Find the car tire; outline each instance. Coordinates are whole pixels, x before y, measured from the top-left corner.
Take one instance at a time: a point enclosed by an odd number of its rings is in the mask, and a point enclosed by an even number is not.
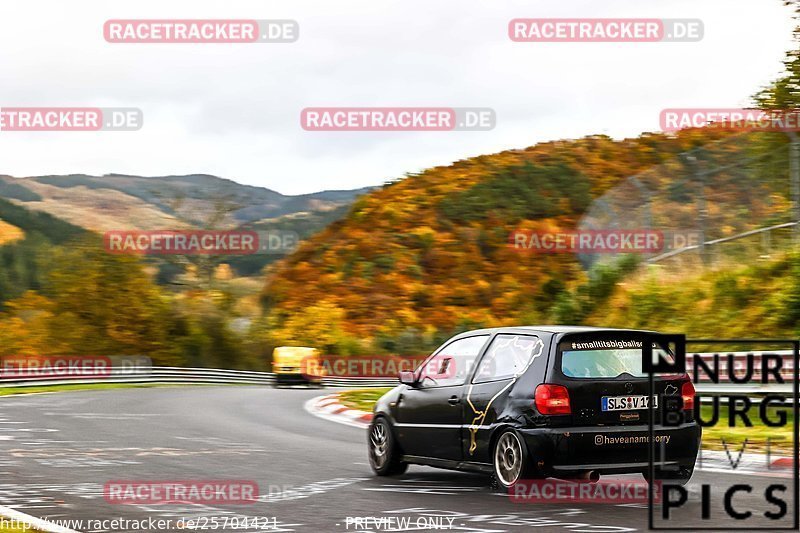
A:
[[[511,429],[503,430],[495,440],[492,452],[493,480],[492,485],[493,489],[499,492],[507,493],[516,484],[520,481],[535,478],[543,477],[537,474],[533,466],[533,462],[524,439],[515,431]]]
[[[394,476],[404,474],[408,467],[408,464],[400,460],[402,454],[395,438],[393,429],[390,423],[384,417],[378,417],[373,420],[369,427],[368,436],[368,452],[370,465],[374,473],[379,476]]]

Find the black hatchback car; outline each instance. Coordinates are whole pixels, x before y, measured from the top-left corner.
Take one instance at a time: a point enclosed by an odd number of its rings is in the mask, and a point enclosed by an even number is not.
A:
[[[492,474],[501,489],[510,487],[521,480],[548,476],[595,480],[602,474],[641,472],[648,479],[650,454],[649,401],[654,401],[655,476],[681,485],[691,478],[700,444],[701,428],[692,418],[695,392],[688,374],[654,375],[652,396],[649,378],[642,370],[642,339],[652,343],[654,355],[670,361],[672,353],[656,332],[561,326],[529,326],[477,330],[457,335],[445,343],[415,371],[400,373],[401,384],[384,395],[376,404],[368,434],[369,458],[376,475],[402,475],[409,463]],[[659,423],[664,396],[679,396],[685,416],[680,424],[667,426]]]

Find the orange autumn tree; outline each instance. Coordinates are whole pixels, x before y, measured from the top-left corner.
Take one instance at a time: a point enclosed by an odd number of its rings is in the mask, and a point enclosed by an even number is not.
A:
[[[686,130],[675,134],[645,134],[635,139],[615,140],[605,136],[543,143],[531,147],[468,159],[405,177],[358,199],[347,216],[303,243],[295,253],[269,268],[262,297],[270,325],[281,331],[321,300],[341,311],[334,326],[364,345],[398,346],[397,342],[386,343],[380,340],[413,336],[434,343],[455,330],[478,326],[490,326],[522,322],[543,322],[554,316],[553,306],[569,285],[580,282],[586,275],[572,254],[522,254],[508,246],[509,235],[514,229],[541,227],[573,229],[592,201],[629,177],[673,159],[682,152],[732,135],[722,129]]]

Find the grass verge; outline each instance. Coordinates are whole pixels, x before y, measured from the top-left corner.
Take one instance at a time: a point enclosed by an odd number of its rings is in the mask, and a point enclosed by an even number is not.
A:
[[[773,427],[766,425],[759,415],[758,405],[754,403],[748,412],[748,417],[753,426],[745,427],[740,417],[735,419],[736,426],[730,428],[727,404],[719,404],[719,418],[713,426],[703,427],[703,448],[711,450],[723,450],[727,448],[733,454],[737,455],[746,441],[745,452],[765,453],[769,441],[771,453],[782,453],[791,452],[793,448],[793,433],[794,427],[793,414],[791,406],[783,409],[775,408],[768,408],[766,414],[770,421],[779,421],[778,411],[784,411],[786,415],[786,423],[778,427]],[[702,405],[701,416],[704,421],[711,421],[713,417],[713,408],[709,405]]]
[[[363,411],[372,412],[375,403],[385,393],[392,389],[391,386],[386,388],[381,388],[359,389],[345,391],[339,394],[339,398],[342,404],[347,407]]]

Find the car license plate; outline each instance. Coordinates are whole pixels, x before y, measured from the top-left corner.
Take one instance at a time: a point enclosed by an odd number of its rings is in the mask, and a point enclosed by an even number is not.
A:
[[[607,411],[632,410],[641,410],[649,408],[649,397],[644,395],[638,396],[617,396],[613,397],[605,396],[601,398],[601,411]],[[657,397],[655,397],[653,406],[657,409]]]

